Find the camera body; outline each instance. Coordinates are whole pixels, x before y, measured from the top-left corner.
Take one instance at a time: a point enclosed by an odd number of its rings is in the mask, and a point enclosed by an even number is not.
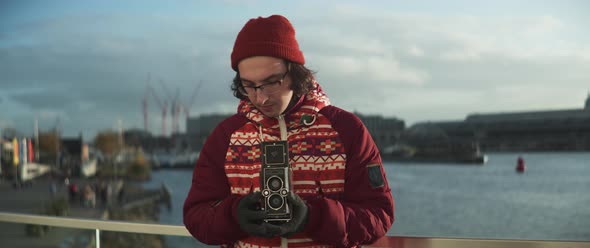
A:
[[[261,142],[262,160],[262,165],[260,174],[261,182],[261,190],[263,201],[263,209],[266,214],[264,221],[269,222],[286,222],[292,219],[292,212],[291,207],[287,200],[287,196],[291,190],[291,171],[289,165],[289,158],[287,141],[276,141],[274,142]]]

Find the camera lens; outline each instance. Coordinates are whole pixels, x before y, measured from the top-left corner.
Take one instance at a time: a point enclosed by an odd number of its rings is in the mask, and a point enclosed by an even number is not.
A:
[[[282,188],[283,184],[281,179],[278,177],[274,176],[268,179],[268,187],[273,191],[277,191]]]
[[[284,199],[280,195],[274,194],[268,198],[268,203],[271,208],[276,210],[282,207],[284,203]]]

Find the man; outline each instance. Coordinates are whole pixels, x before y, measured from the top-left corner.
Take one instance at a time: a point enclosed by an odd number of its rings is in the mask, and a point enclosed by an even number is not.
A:
[[[307,247],[331,246],[348,247],[371,243],[384,236],[394,221],[394,203],[378,150],[362,122],[353,114],[332,106],[310,70],[304,67],[305,60],[295,37],[295,30],[284,16],[274,15],[249,20],[238,34],[231,55],[231,66],[236,72],[232,87],[235,96],[240,99],[238,113],[221,122],[207,139],[195,168],[191,188],[184,205],[184,222],[186,227],[195,238],[207,244],[228,245],[234,247],[276,247],[280,246]],[[261,207],[261,171],[263,154],[261,147],[263,142],[286,141],[292,178],[290,191],[286,197],[293,217],[287,222],[264,221],[267,216]]]

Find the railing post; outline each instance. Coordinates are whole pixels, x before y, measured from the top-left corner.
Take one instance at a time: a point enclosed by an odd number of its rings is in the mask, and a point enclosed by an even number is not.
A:
[[[95,229],[96,245],[95,247],[98,248],[100,248],[100,229]]]

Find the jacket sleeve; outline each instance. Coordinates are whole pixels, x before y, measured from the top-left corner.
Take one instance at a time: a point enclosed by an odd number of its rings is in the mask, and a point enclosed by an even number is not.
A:
[[[242,196],[231,194],[228,180],[224,168],[226,151],[229,145],[229,141],[231,133],[235,128],[230,127],[235,125],[236,120],[234,115],[216,127],[216,128],[208,138],[201,151],[193,173],[192,183],[187,197],[184,203],[183,212],[183,218],[184,224],[188,231],[198,240],[206,244],[213,245],[230,244],[248,235],[240,229],[236,220],[235,211],[238,203]]]
[[[337,199],[326,197],[308,199],[309,217],[305,232],[316,241],[340,247],[347,247],[372,243],[386,234],[394,221],[394,202],[382,164],[379,152],[368,131],[359,118],[348,112],[330,106],[321,112],[331,119],[333,126],[341,138],[346,150],[347,160],[345,172],[345,182],[343,195]]]

